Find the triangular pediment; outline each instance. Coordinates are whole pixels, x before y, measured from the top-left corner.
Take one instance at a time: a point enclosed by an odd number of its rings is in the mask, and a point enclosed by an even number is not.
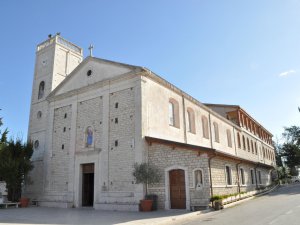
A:
[[[49,97],[53,97],[59,95],[91,85],[101,81],[112,79],[119,76],[123,74],[127,74],[134,71],[138,68],[142,68],[140,67],[134,66],[120,63],[106,60],[92,57],[88,57],[71,73],[52,91]]]

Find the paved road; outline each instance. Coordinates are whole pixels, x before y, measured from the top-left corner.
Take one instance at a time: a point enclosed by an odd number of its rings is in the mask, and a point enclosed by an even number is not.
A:
[[[300,184],[296,184],[288,186],[279,188],[273,192],[261,197],[256,198],[239,205],[219,211],[209,213],[200,217],[196,220],[183,223],[185,225],[199,225],[197,224],[206,225],[264,225],[300,225]]]

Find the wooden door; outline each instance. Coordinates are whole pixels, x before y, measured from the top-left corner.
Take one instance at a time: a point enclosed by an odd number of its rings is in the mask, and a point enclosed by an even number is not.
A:
[[[94,198],[94,164],[83,164],[82,167],[83,174],[82,175],[82,206],[93,206]]]
[[[170,192],[171,209],[186,209],[186,198],[185,179],[185,174],[184,170],[179,169],[177,170],[172,170],[169,172]]]

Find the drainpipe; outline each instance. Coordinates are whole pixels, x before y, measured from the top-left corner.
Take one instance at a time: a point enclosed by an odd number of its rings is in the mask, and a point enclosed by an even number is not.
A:
[[[241,189],[240,186],[240,181],[239,168],[237,167],[241,164],[241,160],[240,162],[236,164],[237,177],[238,191],[239,195],[241,191],[239,190]]]
[[[235,155],[238,156],[237,151],[236,142],[236,138],[235,129],[233,125],[233,133],[234,145],[235,151]]]
[[[255,173],[255,178],[256,188],[258,188],[257,177],[257,171],[258,163],[254,169]]]
[[[209,172],[210,178],[210,186],[211,198],[213,195],[213,184],[212,179],[211,164],[211,160],[217,156],[217,155],[215,152],[214,155],[208,159]]]
[[[186,108],[185,107],[185,102],[184,97],[182,94],[182,98],[183,110],[183,120],[184,134],[184,142],[187,143],[187,136],[186,129],[187,131],[186,126],[186,117],[185,112]]]
[[[213,144],[212,135],[211,122],[211,114],[209,111],[209,127],[210,135],[211,147],[213,150]]]

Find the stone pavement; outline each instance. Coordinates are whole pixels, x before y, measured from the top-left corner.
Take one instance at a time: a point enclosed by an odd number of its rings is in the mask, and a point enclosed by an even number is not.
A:
[[[36,225],[41,224],[87,224],[110,225],[114,224],[139,225],[150,225],[157,224],[161,225],[166,224],[180,224],[200,218],[202,214],[209,212],[209,210],[205,211],[192,212],[184,210],[175,210],[147,212],[131,212],[109,211],[95,210],[91,208],[62,209],[58,208],[33,207],[27,208],[18,208],[0,209],[0,224],[14,224],[23,225],[32,224]]]

